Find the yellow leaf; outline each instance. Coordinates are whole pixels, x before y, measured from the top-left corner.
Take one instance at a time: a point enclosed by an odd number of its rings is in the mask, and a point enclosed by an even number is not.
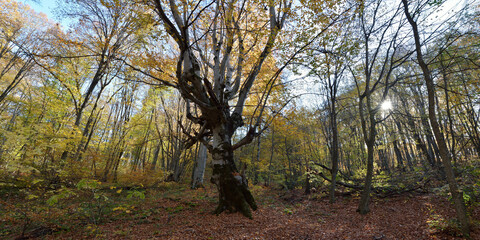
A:
[[[115,192],[117,193],[121,193],[122,191],[122,189],[120,189]]]

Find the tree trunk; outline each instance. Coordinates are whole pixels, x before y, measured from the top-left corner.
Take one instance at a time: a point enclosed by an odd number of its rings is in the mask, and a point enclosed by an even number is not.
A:
[[[291,150],[288,146],[287,139],[287,137],[284,138],[285,148],[285,154],[288,162],[288,166],[289,174],[285,173],[285,183],[287,187],[287,189],[291,190],[294,189],[295,184],[294,180],[293,175],[292,163],[290,155]]]
[[[155,148],[154,153],[153,160],[151,164],[151,168],[150,168],[153,172],[156,168],[156,166],[158,161],[158,157],[160,153],[160,146],[161,140],[160,143],[157,144]]]
[[[207,147],[202,143],[200,143],[200,144],[196,160],[195,167],[193,172],[192,183],[192,189],[197,189],[195,188],[203,187],[203,181],[204,175],[207,159]]]
[[[338,134],[336,114],[336,101],[335,97],[332,97],[331,102],[331,110],[330,117],[331,125],[332,137],[331,160],[331,170],[332,182],[331,180],[329,199],[330,203],[334,203],[335,201],[336,178],[337,177],[338,169],[339,148],[338,145]]]
[[[406,17],[412,27],[414,37],[418,63],[421,67],[427,88],[428,96],[428,110],[430,123],[437,142],[439,147],[440,155],[442,160],[450,190],[454,204],[457,213],[457,217],[460,223],[461,230],[465,237],[468,237],[470,232],[469,222],[463,197],[463,192],[458,188],[453,169],[451,165],[450,155],[447,149],[447,146],[443,134],[440,130],[435,111],[435,94],[434,83],[427,65],[423,59],[423,55],[421,51],[420,39],[418,31],[417,24],[409,12],[407,0],[402,0]]]
[[[458,164],[457,163],[456,150],[456,140],[455,133],[453,125],[452,113],[450,104],[450,100],[448,86],[448,80],[446,71],[446,67],[444,66],[443,61],[443,59],[440,63],[442,67],[441,71],[444,83],[444,91],[445,95],[446,109],[448,121],[448,127],[450,134],[451,141],[450,148],[450,152],[452,153],[454,165]],[[447,131],[447,137],[446,137],[448,140],[448,133]]]
[[[398,165],[399,166],[404,170],[405,169],[404,166],[403,158],[400,150],[398,146],[398,141],[396,140],[394,140],[393,143],[394,148],[394,152],[396,156]]]
[[[371,189],[372,182],[373,176],[373,163],[374,157],[373,159],[374,153],[374,142],[370,141],[369,141],[365,144],[367,144],[367,174],[365,178],[365,182],[361,197],[357,211],[361,214],[366,214],[370,212],[369,205]]]
[[[395,118],[393,118],[398,130],[399,134],[399,138],[402,139],[403,143],[403,149],[405,154],[405,158],[407,163],[408,168],[411,170],[413,170],[412,158],[410,154],[410,152],[408,148],[409,144],[407,140],[406,141],[407,137],[404,131],[403,132],[402,124]]]
[[[270,158],[268,168],[268,185],[270,185],[271,179],[272,169],[272,165],[274,153],[274,132],[275,134],[274,126],[276,125],[272,125],[271,140]]]
[[[213,136],[213,142],[211,152],[212,155],[213,171],[211,182],[216,185],[219,193],[219,202],[215,212],[217,215],[226,210],[231,212],[238,211],[248,218],[252,218],[252,214],[250,208],[256,210],[257,206],[252,195],[248,189],[247,183],[245,177],[240,175],[235,165],[233,157],[233,151],[231,143],[231,135],[227,133],[227,125],[221,123],[212,128]]]
[[[390,169],[388,161],[388,157],[386,149],[379,149],[377,150],[378,154],[378,157],[380,162],[381,168],[381,170],[387,173],[390,173]]]
[[[254,173],[254,185],[257,185],[259,181],[259,172],[260,156],[261,150],[260,152],[261,144],[261,138],[259,135],[257,138],[257,147],[256,160],[254,166],[255,166]]]
[[[376,135],[376,124],[375,113],[371,107],[371,103],[370,94],[366,94],[366,100],[367,104],[366,105],[368,112],[368,129],[367,126],[367,122],[364,116],[363,99],[360,100],[359,105],[359,112],[361,117],[363,136],[364,134],[364,141],[367,147],[367,170],[364,187],[362,192],[361,197],[357,211],[361,214],[366,214],[370,212],[369,205],[370,197],[374,166],[374,147]],[[367,87],[367,91],[369,91]]]
[[[116,183],[118,179],[118,169],[120,162],[121,159],[124,153],[124,151],[121,151],[118,155],[118,156],[115,163],[113,171],[113,182]]]
[[[417,102],[417,106],[419,110],[420,114],[421,124],[423,128],[423,132],[425,133],[425,141],[423,141],[425,145],[426,149],[426,154],[428,154],[427,158],[429,162],[432,167],[438,167],[436,158],[434,150],[438,148],[433,139],[433,135],[426,111],[425,110],[425,105],[424,100],[422,96],[422,93],[419,86],[415,87],[417,88],[411,87],[412,91],[415,93]]]
[[[423,153],[429,164],[432,165],[434,164],[434,160],[429,153],[426,145],[423,141],[416,129],[415,123],[413,117],[408,110],[406,106],[407,106],[406,102],[402,98],[402,104],[406,110],[407,121],[408,125],[413,133],[413,138],[415,142],[416,148],[418,153]]]

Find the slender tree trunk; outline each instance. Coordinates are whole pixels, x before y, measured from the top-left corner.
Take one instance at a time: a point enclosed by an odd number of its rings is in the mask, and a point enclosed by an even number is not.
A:
[[[388,161],[388,154],[386,150],[387,149],[377,149],[378,156],[381,166],[381,170],[386,171],[384,172],[390,173],[390,169]]]
[[[270,159],[268,167],[268,185],[270,185],[272,170],[272,165],[274,153],[274,135],[275,131],[274,129],[274,125],[272,125],[271,140]]]
[[[192,189],[203,187],[203,181],[204,175],[207,159],[207,147],[202,143],[200,143],[195,165],[193,173],[192,182]]]
[[[395,125],[396,125],[401,139],[402,139],[403,144],[403,148],[407,165],[410,170],[413,170],[413,166],[412,159],[410,152],[408,148],[409,143],[408,143],[406,134],[405,133],[403,130],[402,125],[395,117],[394,119]]]
[[[462,232],[468,238],[470,231],[469,222],[463,197],[463,192],[458,188],[453,169],[451,165],[450,155],[448,151],[444,136],[440,129],[436,116],[435,109],[435,86],[429,69],[423,58],[419,34],[417,24],[408,10],[408,4],[407,0],[402,0],[406,17],[412,27],[414,37],[418,63],[421,67],[427,88],[428,96],[428,108],[430,123],[437,142],[440,148],[439,149],[450,190],[457,214],[457,217],[460,223]]]
[[[402,155],[400,150],[398,146],[398,141],[396,140],[393,141],[394,151],[397,161],[398,165],[404,170],[405,169],[404,167],[404,163]]]
[[[164,171],[166,168],[166,162],[167,160],[165,156],[166,155],[164,146],[163,145],[163,141],[164,140],[160,139],[160,143],[158,144],[160,144],[161,156],[161,167]]]
[[[261,149],[260,151],[261,145],[261,138],[259,135],[257,138],[257,149],[256,160],[254,166],[255,166],[254,173],[254,185],[258,184],[259,178],[259,171],[260,157]]]
[[[160,152],[160,146],[161,140],[160,143],[157,144],[155,148],[153,161],[152,162],[151,166],[151,170],[155,170],[156,168],[157,163]]]
[[[402,99],[402,104],[406,110],[407,120],[408,125],[413,133],[413,138],[415,142],[416,148],[418,153],[423,153],[429,164],[432,166],[434,165],[434,161],[428,151],[427,147],[417,131],[413,117],[408,110],[406,106],[407,106],[406,102]]]
[[[440,62],[442,69],[441,69],[444,85],[444,91],[445,95],[446,109],[448,120],[449,129],[451,141],[450,148],[451,153],[452,153],[454,165],[456,165],[457,161],[456,152],[456,142],[452,116],[451,110],[449,93],[448,86],[448,79],[446,71],[446,67],[443,63],[443,59],[442,58]],[[446,138],[448,139],[448,134]]]
[[[375,113],[371,107],[370,91],[367,85],[366,103],[367,102],[366,106],[368,111],[368,121],[369,125],[367,129],[367,127],[365,118],[363,112],[363,103],[362,99],[359,103],[359,110],[361,118],[364,137],[364,141],[367,147],[367,170],[364,187],[361,196],[359,204],[357,211],[361,214],[366,214],[370,211],[369,206],[371,189],[373,177],[374,164],[374,147],[376,135],[376,124]]]
[[[124,153],[124,151],[121,151],[118,155],[118,156],[115,163],[113,171],[113,182],[117,182],[118,178],[118,169],[120,162],[121,159]],[[121,148],[124,149],[124,147]]]
[[[331,111],[330,116],[332,136],[331,159],[331,173],[332,179],[331,181],[329,199],[330,203],[334,203],[335,201],[336,177],[337,179],[338,167],[339,150],[338,143],[338,134],[336,114],[336,100],[334,95],[331,100]]]
[[[429,125],[428,115],[426,111],[425,110],[425,105],[423,97],[419,86],[418,86],[416,90],[413,86],[411,89],[412,89],[416,96],[418,108],[420,113],[421,124],[423,128],[423,132],[425,133],[425,141],[421,141],[425,143],[426,150],[426,154],[428,154],[427,160],[428,160],[430,164],[433,168],[438,167],[436,156],[434,151],[438,148],[436,144],[433,139],[433,135],[430,124]]]
[[[285,148],[285,153],[288,163],[289,172],[288,176],[287,174],[285,175],[287,180],[286,181],[287,189],[292,189],[294,188],[293,175],[292,163],[290,155],[290,150],[288,146],[287,139],[287,137],[284,138]]]
[[[374,144],[371,140],[366,143],[367,145],[367,174],[365,178],[365,182],[364,187],[361,194],[361,198],[357,210],[360,214],[366,214],[370,211],[369,206],[371,189],[373,176],[373,172],[374,150]]]

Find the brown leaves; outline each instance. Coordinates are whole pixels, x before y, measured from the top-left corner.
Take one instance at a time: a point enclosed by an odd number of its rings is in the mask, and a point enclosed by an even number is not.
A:
[[[434,195],[414,196],[403,196],[389,199],[373,200],[371,206],[371,213],[365,216],[356,213],[357,197],[339,197],[337,203],[332,204],[328,203],[328,199],[312,200],[298,192],[287,193],[296,196],[297,201],[290,203],[284,201],[279,195],[283,194],[267,189],[256,190],[257,198],[261,204],[259,210],[253,212],[253,221],[244,217],[239,213],[214,215],[210,212],[215,208],[215,199],[211,188],[195,190],[170,190],[166,192],[151,192],[150,197],[137,208],[131,216],[141,215],[141,211],[151,213],[142,217],[118,219],[104,225],[99,225],[99,237],[110,239],[147,239],[151,238],[166,239],[459,239],[429,225],[433,211],[436,217],[440,216],[445,219],[450,219],[454,216],[454,212],[449,202],[442,198]],[[70,238],[78,239],[86,237],[81,230],[73,230],[48,237],[57,239]],[[472,238],[480,236],[479,229],[473,229]],[[479,220],[479,211],[474,211],[473,218]],[[153,193],[163,197],[152,197]]]

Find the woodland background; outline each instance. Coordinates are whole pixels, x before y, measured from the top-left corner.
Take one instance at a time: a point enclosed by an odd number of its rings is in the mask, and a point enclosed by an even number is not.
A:
[[[242,88],[261,57],[266,46],[271,46],[259,69],[243,106],[242,123],[232,136],[232,143],[242,143],[234,152],[233,159],[242,179],[246,179],[261,208],[252,218],[267,222],[285,218],[315,219],[310,214],[323,208],[317,203],[332,204],[338,199],[352,211],[331,219],[356,219],[355,210],[378,217],[382,212],[377,205],[402,211],[430,215],[422,223],[427,232],[409,230],[414,236],[467,237],[470,229],[472,238],[478,237],[478,204],[480,197],[480,4],[475,1],[381,1],[209,1],[147,1],[93,0],[59,1],[54,12],[59,23],[32,9],[28,4],[10,0],[0,0],[0,213],[0,236],[40,237],[57,233],[59,238],[86,236],[126,238],[135,236],[134,230],[106,230],[109,221],[157,221],[167,225],[179,214],[199,214],[206,219],[216,219],[205,213],[213,210],[217,194],[209,180],[213,173],[211,155],[204,144],[211,141],[191,112],[201,120],[199,107],[179,91],[178,69],[180,48],[160,18],[157,2],[180,12],[189,24],[191,49],[206,79],[213,74],[211,63],[233,52],[224,65],[224,95],[235,89],[234,77]],[[247,235],[200,235],[198,228],[180,233],[152,233],[164,238],[229,238],[250,238],[255,224],[246,223]],[[332,236],[414,238],[387,232],[356,234],[331,228]],[[432,200],[437,207],[453,210],[444,216],[410,206]],[[217,221],[226,226],[230,220],[241,225],[246,219],[221,215]],[[409,6],[412,19],[417,27],[417,42],[404,7]],[[271,27],[271,11],[276,5],[279,27]],[[443,144],[432,122],[432,108]],[[235,107],[239,94],[226,101]],[[155,211],[158,198],[167,206]],[[318,214],[329,218],[328,207]],[[60,216],[70,213],[72,224]],[[429,92],[427,76],[433,84],[433,92]],[[216,23],[215,10],[223,17]],[[279,35],[270,43],[272,32]],[[312,238],[323,238],[314,231]],[[295,230],[282,229],[288,235]],[[259,232],[256,236],[274,236]],[[462,220],[462,203],[466,218]],[[177,228],[190,229],[180,223]],[[443,165],[448,161],[453,168]]]

